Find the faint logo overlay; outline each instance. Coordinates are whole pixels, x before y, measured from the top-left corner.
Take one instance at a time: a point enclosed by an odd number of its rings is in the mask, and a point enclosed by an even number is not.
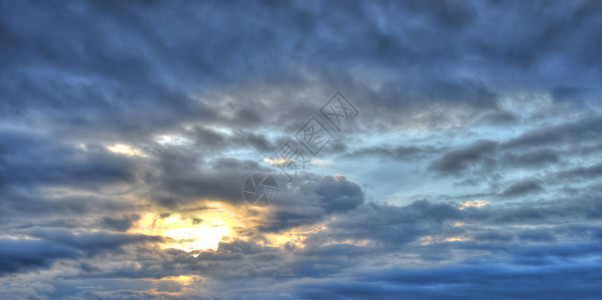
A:
[[[304,169],[306,161],[303,152],[296,147],[291,141],[288,141],[283,144],[275,154],[269,159],[264,159],[264,161],[270,162],[273,166],[277,166],[280,170],[280,174],[283,174],[287,176],[289,182],[291,182],[294,176],[296,176],[298,168]]]
[[[325,118],[339,131],[341,131],[342,127],[345,127],[345,123],[357,117],[359,113],[358,109],[341,93],[337,91],[333,97],[319,110]]]
[[[254,206],[264,207],[269,205],[276,200],[278,192],[278,188],[277,183],[274,177],[268,174],[262,174],[256,173],[248,177],[244,183],[242,189],[242,194],[244,199],[250,204]]]
[[[263,160],[280,169],[280,175],[286,175],[289,184],[296,177],[298,170],[304,170],[307,162],[319,161],[315,159],[306,160],[304,152],[310,157],[314,157],[336,138],[335,133],[339,133],[346,129],[359,114],[358,110],[343,94],[337,91],[325,105],[318,111],[322,114],[314,114],[294,135],[296,142],[292,139],[287,140],[272,156]],[[268,206],[275,200],[278,192],[276,181],[271,175],[255,174],[249,176],[243,185],[243,197],[250,204],[256,206]]]
[[[329,142],[336,137],[315,117],[311,117],[311,119],[297,132],[295,136],[300,143],[315,157]]]

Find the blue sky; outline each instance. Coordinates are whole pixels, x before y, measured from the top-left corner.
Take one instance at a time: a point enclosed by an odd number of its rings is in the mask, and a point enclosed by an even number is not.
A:
[[[438,1],[0,1],[0,299],[401,299],[600,299],[602,294],[602,99],[602,3],[598,1]],[[336,135],[315,157],[303,149],[307,164],[290,181],[268,160],[314,115]],[[248,205],[240,190],[249,174],[272,174],[278,182],[278,199],[267,208]],[[318,111],[338,92],[342,93],[360,112],[339,133]]]

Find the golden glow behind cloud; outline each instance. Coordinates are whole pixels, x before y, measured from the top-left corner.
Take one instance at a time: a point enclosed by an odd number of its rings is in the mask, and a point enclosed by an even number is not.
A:
[[[147,157],[147,155],[140,151],[128,145],[122,144],[115,144],[107,147],[108,150],[114,153],[122,154],[128,156],[136,156]]]
[[[289,162],[293,162],[294,160],[295,159],[284,158],[274,159],[268,158],[264,158],[264,162],[267,162],[273,165],[280,166],[278,165],[283,165]]]
[[[233,228],[238,225],[238,221],[229,212],[218,209],[199,214],[193,217],[186,217],[179,214],[172,214],[163,218],[159,215],[155,213],[147,213],[142,217],[131,231],[144,234],[161,236],[169,239],[169,241],[163,244],[161,248],[170,248],[182,250],[187,252],[210,249],[215,250],[218,248],[219,242],[234,235]]]
[[[489,204],[489,202],[488,201],[480,200],[476,200],[472,201],[468,201],[460,203],[460,205],[459,209],[462,209],[460,210],[470,207],[474,207],[478,208]]]

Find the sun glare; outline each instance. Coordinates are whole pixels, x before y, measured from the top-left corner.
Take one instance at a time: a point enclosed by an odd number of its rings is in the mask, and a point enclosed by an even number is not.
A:
[[[107,147],[108,150],[114,153],[122,154],[128,156],[134,156],[147,157],[147,155],[140,151],[128,145],[122,144],[115,144]]]
[[[215,250],[218,248],[219,242],[231,236],[234,232],[232,228],[237,227],[237,222],[231,215],[226,212],[207,212],[194,217],[184,217],[178,214],[173,214],[163,217],[154,213],[146,213],[139,221],[133,232],[151,235],[156,235],[168,238],[166,242],[161,245],[162,248],[169,248],[182,250],[187,252],[210,249]]]

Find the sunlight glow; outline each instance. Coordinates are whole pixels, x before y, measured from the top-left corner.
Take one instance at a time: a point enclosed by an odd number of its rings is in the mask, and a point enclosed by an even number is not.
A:
[[[156,235],[168,238],[168,241],[161,245],[162,248],[169,248],[182,250],[187,252],[210,249],[215,250],[219,247],[219,242],[225,240],[234,233],[233,228],[237,226],[237,222],[229,213],[221,211],[213,211],[200,214],[196,217],[187,217],[177,214],[173,214],[163,218],[159,215],[154,213],[147,213],[139,220],[137,226],[132,230],[135,232],[150,235]]]
[[[182,275],[178,276],[173,276],[163,277],[158,281],[175,281],[183,285],[189,285],[195,281],[197,281],[201,278],[199,276],[191,275]]]
[[[305,248],[305,241],[308,237],[317,233],[328,229],[322,225],[317,225],[319,226],[303,227],[292,229],[286,232],[272,234],[267,232],[264,236],[265,238],[263,245],[265,246],[282,247],[289,247],[293,246],[299,248]]]
[[[459,209],[462,209],[460,210],[470,207],[474,207],[478,208],[489,204],[489,202],[488,201],[480,200],[476,200],[472,201],[468,201],[460,203],[460,205]]]
[[[468,241],[469,239],[465,237],[457,236],[459,237],[453,237],[447,238],[443,241],[448,242],[461,242]]]
[[[191,140],[183,136],[177,135],[162,135],[155,137],[155,141],[158,143],[162,145],[170,145],[181,146],[191,144],[192,142]]]
[[[131,146],[123,144],[115,144],[107,147],[108,150],[114,153],[122,154],[128,156],[136,156],[147,157],[147,155],[146,155],[140,151],[131,147]]]
[[[321,160],[314,158],[311,159],[311,164],[315,166],[319,166],[326,167],[331,166],[333,163],[333,161],[323,160]]]
[[[276,166],[283,165],[289,162],[294,162],[294,159],[284,158],[273,159],[269,158],[265,158],[262,160]]]

